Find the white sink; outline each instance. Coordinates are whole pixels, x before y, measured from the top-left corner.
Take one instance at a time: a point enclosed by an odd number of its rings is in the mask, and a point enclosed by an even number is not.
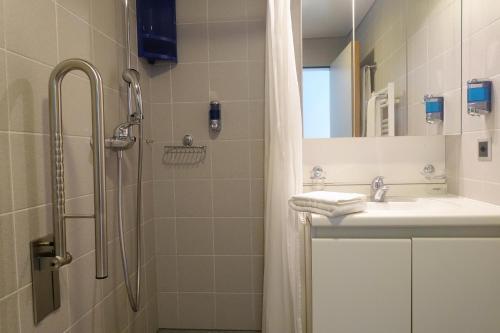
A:
[[[417,198],[413,197],[388,197],[386,202],[368,202],[366,211],[335,218],[329,218],[318,215],[313,215],[312,222],[312,227],[374,227],[378,226],[385,227],[451,226],[500,226],[500,206],[458,196],[446,195],[447,196]]]

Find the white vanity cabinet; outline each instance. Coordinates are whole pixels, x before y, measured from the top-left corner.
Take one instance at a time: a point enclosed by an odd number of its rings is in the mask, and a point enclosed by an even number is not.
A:
[[[475,237],[453,238],[411,237],[405,238],[386,239],[312,238],[312,332],[319,333],[500,333],[500,238],[485,238]]]
[[[312,299],[313,333],[411,333],[411,240],[345,239],[312,239]]]
[[[412,240],[413,250],[413,333],[500,333],[500,238],[416,238]]]

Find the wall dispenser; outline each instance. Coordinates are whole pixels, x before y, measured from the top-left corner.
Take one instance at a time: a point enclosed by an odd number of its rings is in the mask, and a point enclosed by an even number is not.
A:
[[[209,127],[211,132],[214,133],[218,133],[220,132],[222,128],[221,113],[221,106],[219,102],[217,101],[212,101],[211,103],[210,101],[209,120]]]
[[[467,82],[467,110],[468,114],[474,116],[478,116],[488,114],[491,112],[491,96],[492,82],[487,80],[480,80],[474,79]]]
[[[430,95],[426,95],[424,98],[426,117],[426,122],[429,124],[433,124],[438,121],[443,121],[444,117],[444,98]]]
[[[138,55],[148,60],[149,63],[153,63],[157,60],[173,62],[177,62],[177,48],[176,25],[176,11],[175,0],[137,0],[137,28],[138,50]]]

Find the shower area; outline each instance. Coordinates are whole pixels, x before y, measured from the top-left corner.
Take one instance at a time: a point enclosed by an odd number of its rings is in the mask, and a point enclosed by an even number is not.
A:
[[[94,332],[119,333],[123,332],[260,331],[262,318],[264,182],[264,78],[266,0],[176,0],[177,62],[145,59],[139,50],[136,9],[141,0],[22,0],[3,0],[2,23],[0,27],[0,106],[5,120],[0,127],[0,150],[6,158],[0,160],[0,179],[3,186],[0,196],[0,332]],[[220,131],[210,129],[209,111],[216,104],[220,109]]]

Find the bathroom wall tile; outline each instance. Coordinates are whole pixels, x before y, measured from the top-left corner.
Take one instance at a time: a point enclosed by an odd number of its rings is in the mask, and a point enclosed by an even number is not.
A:
[[[65,79],[62,88],[62,96],[71,96],[71,98],[64,98],[63,112],[62,119],[64,126],[64,134],[67,135],[83,136],[90,137],[92,134],[92,125],[91,102],[90,85],[88,79],[73,75],[68,75]],[[106,119],[113,110],[108,107],[105,107],[105,127],[107,123]],[[105,94],[104,98],[105,106],[109,100]]]
[[[208,292],[213,291],[214,283],[213,279],[214,275],[214,259],[210,256],[178,256],[177,260],[178,278],[178,283],[179,291],[184,292]]]
[[[147,325],[148,329],[147,332],[153,333],[157,332],[159,327],[160,327],[158,323],[158,307],[157,303],[156,298],[152,299],[146,307],[147,317]],[[175,327],[175,325],[169,325],[167,326],[161,326],[164,327]],[[173,316],[177,317],[177,312],[175,312]]]
[[[12,215],[5,215],[0,218],[0,238],[1,236],[0,248],[2,255],[0,258],[0,298],[7,295],[15,290],[17,286],[16,258],[15,249],[13,220]]]
[[[5,16],[5,27],[6,45],[7,49],[48,64],[55,65],[57,58],[57,50],[55,8],[54,2],[50,0],[28,0],[24,1],[10,0],[4,0]]]
[[[217,314],[216,321],[217,327],[223,329],[245,329],[249,330],[257,328],[253,318],[252,299],[252,294],[216,294],[216,300]]]
[[[176,18],[178,24],[187,23],[192,23],[207,22],[207,0],[183,0],[176,4]]]
[[[253,219],[250,226],[251,230],[252,244],[252,254],[264,255],[264,223],[263,219]]]
[[[111,39],[108,37],[95,30],[93,31],[93,43],[94,57],[93,57],[95,65],[99,70],[105,86],[109,87],[116,90],[118,89],[121,82],[121,70],[123,69],[124,59],[122,48],[117,44],[113,43]]]
[[[124,23],[123,10],[124,2],[116,0],[92,0],[92,22],[97,29],[122,45],[124,38]]]
[[[214,180],[214,216],[219,217],[247,217],[250,213],[250,209],[249,205],[250,199],[249,195],[250,189],[250,183],[246,180]]]
[[[251,196],[250,200],[251,202],[251,206],[250,210],[253,217],[264,217],[264,180],[262,179],[251,180]]]
[[[265,147],[263,141],[251,141],[250,144],[250,150],[251,172],[251,176],[254,178],[264,178],[264,161]]]
[[[177,103],[173,104],[174,141],[180,141],[185,134],[191,134],[196,141],[201,140],[209,140],[208,121],[208,115],[209,107],[206,102],[202,103]]]
[[[50,68],[17,55],[9,53],[7,56],[7,69],[10,130],[27,132],[48,133],[49,123],[48,114],[48,107],[47,86],[50,74]]]
[[[151,77],[150,81],[151,87],[151,103],[171,103],[171,73],[172,73],[170,64],[167,65],[163,65],[155,66],[151,71]]]
[[[256,21],[254,22],[248,22],[248,59],[254,61],[265,61],[266,34],[266,25],[265,21]],[[262,1],[250,0],[250,2],[260,2]]]
[[[253,100],[263,100],[265,92],[264,86],[265,78],[265,66],[264,62],[248,62],[249,88],[249,98]]]
[[[157,295],[157,275],[156,260],[151,260],[146,266],[145,273],[146,271],[146,283],[147,297],[150,299],[156,299]]]
[[[129,331],[131,333],[140,333],[147,332],[146,315],[145,311],[141,311],[136,317],[134,321],[130,324]]]
[[[65,193],[69,199],[70,198],[93,193],[93,155],[89,138],[71,137],[64,137],[64,157],[65,179]]]
[[[251,139],[255,139],[262,140],[264,139],[264,101],[253,101],[249,103],[249,135]]]
[[[17,299],[17,294],[14,294],[0,301],[0,332],[19,332],[18,308]]]
[[[154,180],[157,181],[172,180],[174,176],[174,166],[172,161],[170,157],[165,152],[164,146],[167,144],[171,144],[170,142],[166,143],[162,142],[154,142],[153,145],[153,168]]]
[[[85,22],[75,16],[62,7],[57,6],[58,36],[59,60],[63,60],[71,58],[80,58],[91,61],[92,59],[91,39],[92,39],[90,26]]]
[[[159,327],[178,327],[179,323],[178,316],[178,297],[177,293],[158,293],[158,313],[160,314],[158,317],[158,323]]]
[[[221,23],[211,23],[208,25],[210,61],[238,61],[246,60],[247,56],[247,22],[223,22]]]
[[[204,63],[194,63],[190,64],[179,64],[173,68],[172,72],[173,96],[173,102],[204,102],[208,101],[208,89],[209,85],[208,74],[208,64]]]
[[[172,117],[171,104],[151,104],[152,116],[152,128],[153,136],[154,140],[163,141],[172,141]]]
[[[246,0],[246,4],[247,18],[251,20],[265,20],[266,16],[267,8],[267,0]]]
[[[51,202],[50,191],[50,162],[48,157],[50,148],[48,136],[25,134],[11,134],[12,169],[13,173],[14,209],[22,209]]]
[[[179,325],[181,328],[192,329],[210,329],[215,327],[215,299],[213,294],[181,293],[179,296],[179,312],[180,310]]]
[[[153,259],[156,250],[155,245],[155,226],[153,221],[152,220],[147,223],[143,224],[142,229],[143,227],[142,234],[143,238],[142,243],[143,249],[142,253],[143,257],[143,262],[147,262],[152,259]]]
[[[213,174],[214,178],[245,178],[250,176],[250,160],[249,145],[247,141],[219,141],[213,144],[213,157],[212,155],[213,163]]]
[[[215,254],[222,255],[251,254],[252,250],[251,233],[251,226],[248,219],[216,219],[214,226],[214,238]]]
[[[225,62],[221,63],[210,63],[210,84],[211,96],[223,101],[232,100],[246,100],[249,96],[249,80],[248,82],[249,74],[246,62]]]
[[[249,138],[249,113],[248,115],[249,103],[247,102],[224,102],[221,106],[224,113],[223,126],[224,127],[223,131],[219,134],[218,139],[223,140],[241,140]]]
[[[0,52],[0,91],[2,91],[2,96],[0,99],[0,114],[4,119],[8,119],[9,115],[8,105],[7,102],[8,98],[7,89],[6,62],[5,53],[2,49]],[[0,125],[0,130],[9,130],[9,121],[3,121]],[[1,9],[0,12],[1,15]]]
[[[253,256],[251,257],[252,263],[252,281],[253,285],[252,285],[254,292],[262,292],[263,290],[264,265],[264,256],[260,255],[262,256]]]
[[[201,23],[199,24],[181,24],[177,25],[178,55],[179,62],[183,63],[200,62],[204,62],[208,61],[208,40],[207,23]]]
[[[0,195],[0,213],[4,213],[12,211],[12,206],[11,173],[10,148],[9,147],[9,138],[8,134],[0,134],[0,155],[6,157],[0,161],[0,181],[4,186]]]
[[[177,253],[181,255],[204,255],[213,254],[214,238],[213,231],[213,227],[210,219],[206,219],[178,218],[176,226],[177,248]]]
[[[119,332],[123,331],[126,327],[128,322],[128,316],[129,306],[125,286],[123,285],[117,289],[117,291],[113,293],[104,299],[102,304],[102,308],[104,320],[104,332]]]
[[[94,219],[66,219],[66,229],[68,250],[72,255],[74,260],[91,251],[95,248],[95,243],[94,238],[95,232]],[[88,214],[93,212],[93,196],[89,195],[72,199],[66,201],[66,211],[71,214]]]
[[[209,21],[216,21],[237,20],[241,20],[245,19],[245,10],[246,12],[245,4],[245,0],[208,0],[208,17]]]
[[[251,256],[215,256],[215,287],[217,292],[249,292],[252,288],[252,277]]]
[[[104,320],[102,312],[102,305],[98,305],[88,313],[79,320],[75,325],[70,328],[70,333],[86,333],[90,332],[95,333],[105,333],[104,326],[103,322]]]
[[[174,217],[174,191],[173,182],[168,182],[159,182],[155,183],[154,188],[154,200],[155,202],[154,207],[155,213],[155,217]]]
[[[73,262],[68,268],[69,294],[70,321],[73,323],[94,306],[102,299],[102,291],[100,285],[95,277],[95,257],[94,253],[91,253]]]
[[[211,195],[211,188],[209,180],[176,180],[175,185],[176,207],[176,217],[207,217],[211,215],[212,208]]]
[[[49,234],[52,228],[51,207],[49,206],[42,206],[35,208],[19,211],[14,214],[14,218],[16,226],[16,252],[18,272],[18,283],[19,287],[23,287],[31,282],[31,265],[29,248],[28,244],[32,241]]]
[[[90,1],[92,0],[57,0],[57,3],[62,6],[66,9],[77,15],[87,22],[90,22]]]
[[[177,278],[177,256],[162,256],[157,256],[157,279],[156,277],[158,292],[176,292],[178,283]]]
[[[108,271],[108,278],[101,281],[102,295],[104,297],[106,297],[115,290],[115,288],[124,282],[123,270],[121,262],[121,258],[120,243],[118,238],[115,238],[112,242],[108,244],[108,260],[109,264]]]

